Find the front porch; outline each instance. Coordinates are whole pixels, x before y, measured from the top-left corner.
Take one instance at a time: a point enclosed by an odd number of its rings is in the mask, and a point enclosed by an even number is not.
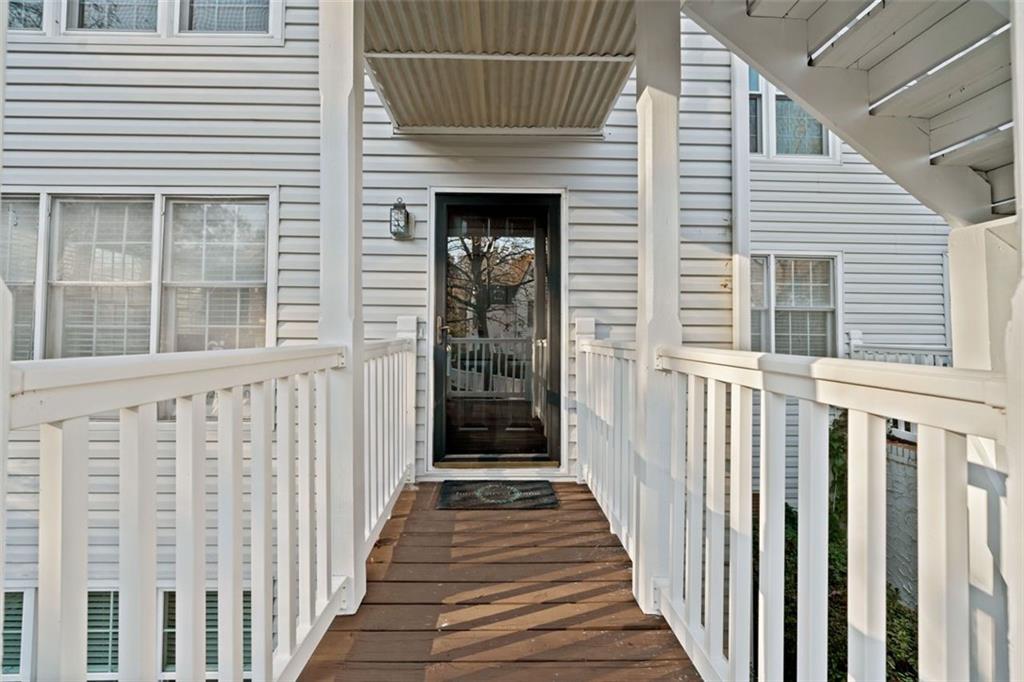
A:
[[[367,593],[356,615],[336,617],[301,675],[303,681],[346,679],[387,681],[485,678],[499,680],[697,680],[701,679],[662,617],[643,614],[632,597],[630,559],[609,529],[609,522],[586,485],[559,483],[554,486],[560,501],[558,510],[448,511],[435,509],[439,484],[422,483],[405,487],[367,562]]]

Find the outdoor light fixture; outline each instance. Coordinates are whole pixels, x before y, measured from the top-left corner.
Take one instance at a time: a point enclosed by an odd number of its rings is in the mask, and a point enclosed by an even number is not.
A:
[[[413,220],[405,206],[403,199],[399,197],[392,206],[390,210],[390,232],[393,238],[397,240],[405,240],[412,239],[413,235],[412,225]]]

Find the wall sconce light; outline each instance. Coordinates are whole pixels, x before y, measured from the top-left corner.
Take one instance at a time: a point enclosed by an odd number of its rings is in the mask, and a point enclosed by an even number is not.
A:
[[[408,240],[413,238],[413,219],[406,208],[403,200],[400,196],[392,206],[390,210],[390,232],[393,238],[397,240]]]

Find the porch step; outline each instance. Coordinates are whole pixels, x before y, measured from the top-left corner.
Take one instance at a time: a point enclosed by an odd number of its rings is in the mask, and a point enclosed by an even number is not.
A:
[[[697,673],[662,618],[643,614],[631,596],[631,564],[587,488],[571,484],[554,484],[562,506],[551,510],[451,511],[433,509],[437,484],[425,484],[405,490],[368,561],[368,592],[357,615],[336,618],[300,679],[406,680],[443,679],[562,680],[624,679],[698,680]]]

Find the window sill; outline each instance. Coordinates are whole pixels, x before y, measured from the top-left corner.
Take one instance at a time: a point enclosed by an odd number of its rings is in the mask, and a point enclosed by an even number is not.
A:
[[[778,156],[750,155],[751,170],[770,170],[783,166],[789,168],[795,168],[812,170],[819,169],[831,169],[842,166],[842,159],[836,156]]]
[[[7,41],[11,44],[131,45],[150,46],[160,45],[171,46],[192,46],[253,47],[284,46],[284,35],[254,34],[219,34],[207,33],[199,34],[179,33],[168,36],[161,35],[156,32],[104,32],[70,31],[57,35],[48,35],[40,31],[26,31],[19,30],[9,32]]]

